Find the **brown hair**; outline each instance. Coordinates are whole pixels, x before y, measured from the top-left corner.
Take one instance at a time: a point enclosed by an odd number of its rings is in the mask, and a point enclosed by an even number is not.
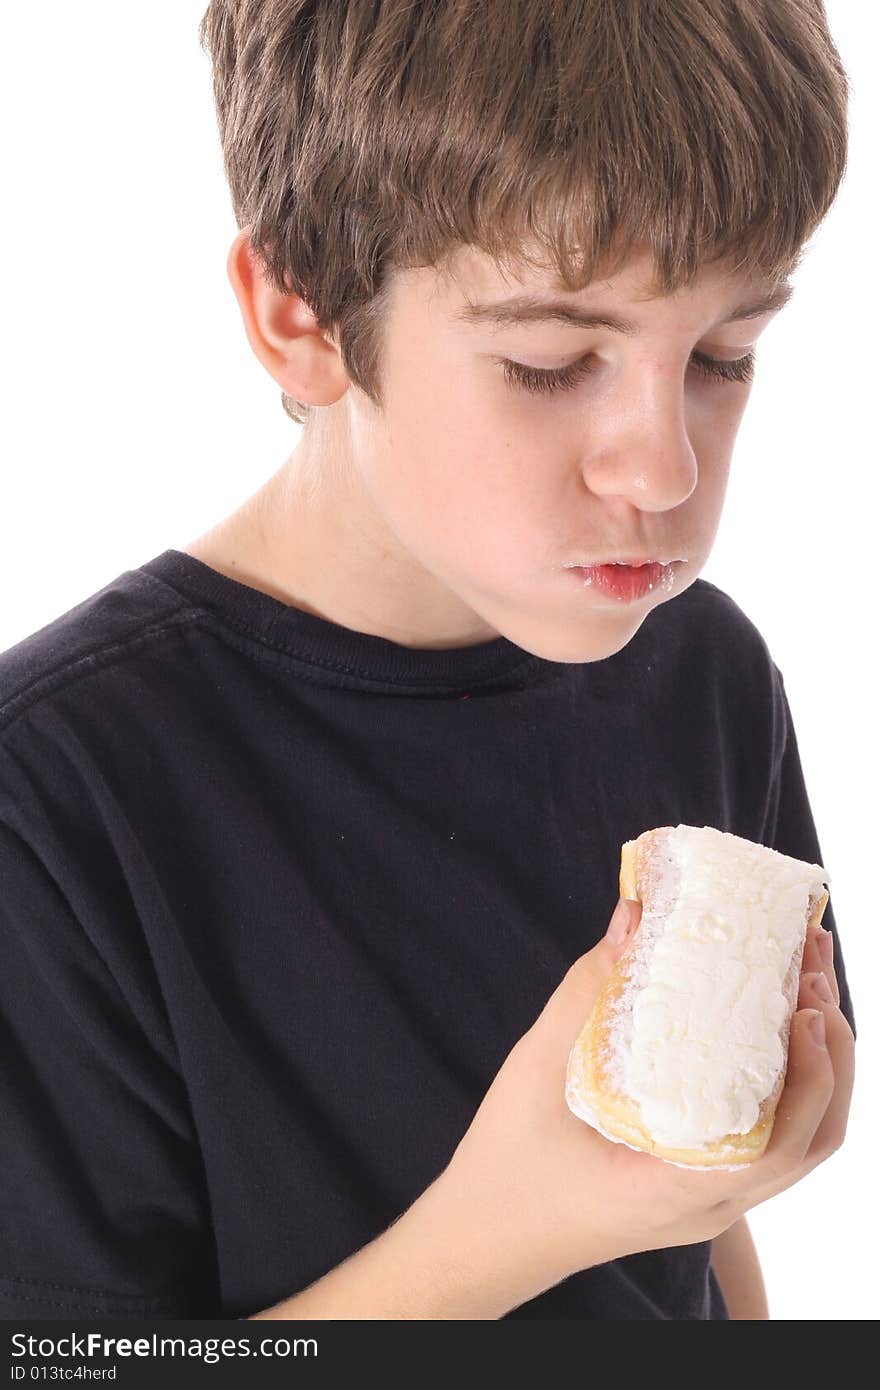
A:
[[[832,204],[846,164],[848,81],[818,0],[210,0],[198,34],[210,58],[224,163],[239,228],[251,223],[251,245],[273,287],[302,297],[323,330],[335,333],[348,376],[379,406],[382,314],[392,269],[434,265],[442,271],[460,245],[474,245],[503,266],[555,266],[560,290],[582,289],[600,270],[612,274],[638,245],[651,249],[659,294],[687,285],[710,260],[773,279],[793,272],[805,243]],[[303,424],[311,407],[282,393],[286,413]]]

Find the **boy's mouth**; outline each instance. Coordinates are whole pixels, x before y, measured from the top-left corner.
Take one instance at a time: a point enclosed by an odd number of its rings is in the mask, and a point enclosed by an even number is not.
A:
[[[636,560],[625,561],[616,560],[593,563],[582,566],[567,566],[578,578],[582,585],[619,602],[630,602],[644,597],[649,593],[660,590],[668,593],[672,591],[676,570],[687,561],[681,560],[666,561]]]

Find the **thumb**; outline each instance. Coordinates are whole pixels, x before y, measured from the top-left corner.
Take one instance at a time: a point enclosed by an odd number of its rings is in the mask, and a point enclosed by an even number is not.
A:
[[[640,901],[621,898],[617,903],[606,933],[595,946],[574,961],[533,1025],[533,1029],[549,1035],[557,1043],[562,1040],[572,1044],[588,1018],[595,1001],[612,968],[633,941],[641,918],[641,905]]]

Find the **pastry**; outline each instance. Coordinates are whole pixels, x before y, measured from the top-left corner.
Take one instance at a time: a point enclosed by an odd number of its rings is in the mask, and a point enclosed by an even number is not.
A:
[[[642,902],[641,923],[616,963],[569,1055],[564,1092],[570,1110],[609,1138],[687,1168],[739,1168],[761,1156],[768,1142],[786,1070],[790,1024],[797,1002],[801,964],[808,927],[820,923],[828,899],[826,870],[716,828],[682,825],[653,828],[621,846],[620,896]]]

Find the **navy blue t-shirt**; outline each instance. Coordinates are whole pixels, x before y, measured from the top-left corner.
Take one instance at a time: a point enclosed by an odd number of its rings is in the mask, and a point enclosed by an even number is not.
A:
[[[0,1318],[245,1317],[303,1289],[386,1229],[444,1169],[507,1053],[538,1014],[572,962],[603,935],[616,900],[621,843],[659,825],[711,825],[811,862],[822,863],[781,675],[760,634],[731,598],[703,579],[652,611],[626,648],[599,663],[551,663],[502,638],[458,650],[415,650],[305,613],[172,548],[120,577],[2,654],[0,668]],[[574,1275],[507,1315],[514,1318],[711,1319],[728,1317],[705,1243],[630,1256]],[[835,956],[844,1012],[853,1015],[835,930]]]

